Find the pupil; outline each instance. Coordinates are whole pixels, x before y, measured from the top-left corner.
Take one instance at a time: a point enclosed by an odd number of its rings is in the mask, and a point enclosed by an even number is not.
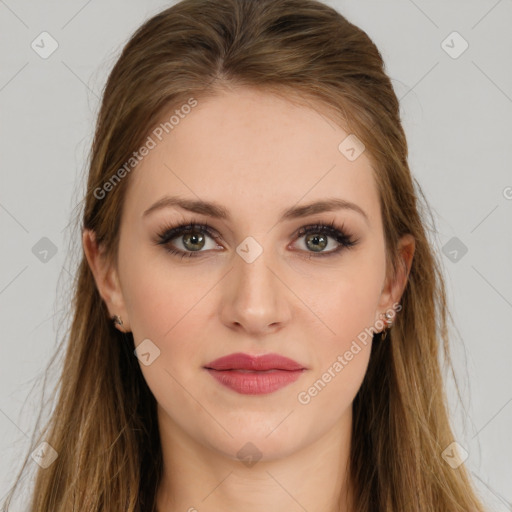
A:
[[[204,245],[204,236],[201,234],[191,234],[189,233],[184,235],[184,244],[188,249],[193,251],[201,249]],[[186,245],[190,242],[193,245],[201,245],[198,247],[189,247]]]
[[[326,247],[327,243],[326,237],[323,235],[309,235],[306,240],[307,245],[310,241],[314,242],[312,247],[315,252],[319,252],[322,249]]]

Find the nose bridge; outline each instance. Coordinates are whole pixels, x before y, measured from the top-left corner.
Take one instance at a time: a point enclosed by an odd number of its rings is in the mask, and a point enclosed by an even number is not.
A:
[[[239,253],[248,246],[246,244],[240,244],[237,250],[237,260],[235,266],[235,274],[237,294],[239,302],[244,303],[248,306],[260,303],[259,307],[263,307],[265,303],[273,302],[275,298],[276,288],[275,278],[268,267],[272,268],[272,255],[270,249],[263,250],[253,259],[247,259]],[[249,250],[248,254],[256,249],[249,244]]]
[[[224,316],[226,322],[239,324],[249,331],[265,330],[270,325],[282,323],[286,320],[288,311],[285,286],[276,276],[279,272],[276,257],[270,248],[262,248],[264,246],[250,237],[238,245],[233,267],[230,277],[233,285],[229,287],[231,296],[226,298]]]

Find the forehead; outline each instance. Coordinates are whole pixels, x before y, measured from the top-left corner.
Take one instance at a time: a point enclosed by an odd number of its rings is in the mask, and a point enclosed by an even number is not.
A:
[[[327,197],[338,197],[356,203],[367,212],[370,219],[378,215],[378,195],[370,162],[365,152],[351,162],[338,147],[350,134],[327,117],[324,108],[315,103],[301,104],[267,92],[244,87],[222,92],[205,100],[197,99],[197,105],[190,109],[174,108],[162,114],[162,123],[168,122],[175,113],[172,123],[162,124],[160,139],[151,132],[154,146],[133,171],[126,199],[126,210],[139,217],[145,209],[164,195],[178,195],[192,199],[212,200],[223,204],[236,215],[263,215],[280,212],[286,207],[302,202],[306,203]]]

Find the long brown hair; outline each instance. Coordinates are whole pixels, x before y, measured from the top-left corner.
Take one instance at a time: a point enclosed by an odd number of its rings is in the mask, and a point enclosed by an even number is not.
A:
[[[131,175],[127,172],[104,193],[104,186],[142,145],[164,112],[187,103],[192,98],[199,102],[227,85],[245,85],[328,107],[334,121],[364,142],[378,186],[389,270],[393,274],[402,263],[396,248],[400,236],[409,232],[415,238],[415,253],[407,284],[401,300],[402,309],[387,340],[373,344],[368,370],[354,403],[350,473],[354,488],[354,510],[361,512],[463,512],[484,510],[463,464],[453,470],[443,459],[442,452],[454,439],[447,410],[440,355],[451,368],[447,323],[448,313],[441,267],[433,250],[420,197],[422,187],[412,178],[408,164],[408,148],[399,113],[399,104],[378,49],[365,32],[349,22],[334,9],[314,0],[184,0],[149,19],[137,30],[125,46],[106,83],[89,161],[89,172],[81,227],[91,229],[113,263],[117,260],[118,235],[125,192]],[[155,400],[140,371],[131,334],[122,334],[114,328],[83,254],[74,285],[72,321],[54,411],[35,445],[44,439],[59,455],[48,468],[38,470],[30,508],[31,512],[131,512],[154,511],[162,464]]]

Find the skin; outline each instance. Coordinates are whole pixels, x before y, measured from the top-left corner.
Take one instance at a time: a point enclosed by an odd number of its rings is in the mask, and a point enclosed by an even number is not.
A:
[[[372,325],[402,297],[414,251],[414,240],[407,234],[398,245],[407,267],[392,280],[386,274],[383,228],[373,171],[365,153],[350,162],[337,148],[348,133],[327,119],[319,105],[299,105],[271,94],[245,87],[228,90],[199,103],[149,154],[132,173],[122,216],[118,264],[109,267],[99,251],[92,233],[83,231],[83,246],[99,290],[110,314],[122,316],[124,332],[132,331],[136,345],[149,338],[160,350],[160,356],[141,370],[157,402],[165,471],[158,493],[158,512],[185,511],[335,511],[341,493],[341,510],[353,510],[350,505],[351,487],[346,474],[351,440],[352,403],[366,373],[372,338],[357,354],[308,404],[300,404],[297,394],[309,388],[346,351],[361,332]],[[279,353],[308,367],[298,380],[271,394],[241,395],[217,383],[203,368],[209,361],[236,351],[252,354]],[[180,259],[153,242],[168,224],[194,221],[208,222],[222,238],[217,241],[207,235],[200,257]],[[324,259],[293,234],[302,226],[335,220],[360,242]],[[163,208],[143,217],[143,212],[166,194],[218,202],[230,212],[232,220],[223,220],[175,208]],[[368,220],[356,211],[343,209],[277,222],[282,209],[330,197],[343,198],[365,210]],[[248,235],[254,238],[264,251],[249,264],[235,250]],[[237,452],[250,441],[262,457],[250,467],[237,458]],[[188,252],[182,235],[172,241],[174,246]],[[324,253],[339,246],[331,237]]]

